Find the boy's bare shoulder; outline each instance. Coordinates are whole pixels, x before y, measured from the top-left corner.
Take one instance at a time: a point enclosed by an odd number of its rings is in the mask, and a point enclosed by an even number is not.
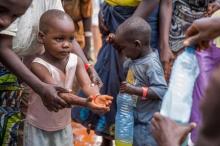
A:
[[[33,73],[39,78],[43,81],[45,82],[47,81],[50,76],[51,78],[51,74],[48,68],[48,67],[45,66],[47,65],[40,63],[44,60],[40,58],[36,58],[31,64],[30,68]]]

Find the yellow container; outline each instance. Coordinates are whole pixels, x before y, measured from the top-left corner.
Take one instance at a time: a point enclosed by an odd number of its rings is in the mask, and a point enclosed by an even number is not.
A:
[[[132,146],[132,143],[125,142],[120,140],[115,140],[115,145],[118,146]]]

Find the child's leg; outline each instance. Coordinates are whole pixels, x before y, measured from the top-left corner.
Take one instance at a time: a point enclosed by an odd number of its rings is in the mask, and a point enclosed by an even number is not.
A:
[[[65,128],[64,129],[52,132],[48,132],[35,127],[30,124],[26,122],[24,128],[24,146],[73,146],[73,140],[72,129],[70,124]]]
[[[134,110],[134,133],[133,146],[157,146],[157,145],[154,138],[153,138],[151,130],[151,126],[150,122],[152,117],[155,112],[159,111],[160,107],[160,101],[156,102],[152,101],[144,101],[139,100],[137,103],[136,107]]]

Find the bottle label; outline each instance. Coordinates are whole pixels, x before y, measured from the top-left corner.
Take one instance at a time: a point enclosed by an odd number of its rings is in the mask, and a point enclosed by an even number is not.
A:
[[[137,95],[132,95],[133,105],[133,107],[136,107],[137,103],[138,97]]]

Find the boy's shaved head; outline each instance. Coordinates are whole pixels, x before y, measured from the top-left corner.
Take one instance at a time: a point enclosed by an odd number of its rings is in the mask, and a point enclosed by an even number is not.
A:
[[[117,28],[116,33],[116,37],[120,38],[124,38],[127,42],[128,41],[140,40],[143,45],[149,45],[150,43],[151,28],[149,24],[143,19],[139,17],[131,17],[125,21]]]
[[[63,20],[68,21],[72,23],[73,23],[73,27],[74,25],[74,23],[73,22],[71,17],[63,11],[55,9],[52,9],[47,11],[41,16],[40,21],[39,27],[40,31],[41,31],[45,33],[47,33],[50,27],[53,26],[53,22],[55,22],[57,20]]]

